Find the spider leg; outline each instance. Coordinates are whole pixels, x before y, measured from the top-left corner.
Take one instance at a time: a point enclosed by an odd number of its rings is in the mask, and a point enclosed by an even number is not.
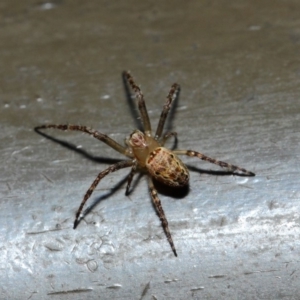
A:
[[[178,155],[186,155],[192,157],[197,157],[201,159],[202,160],[207,161],[211,163],[215,164],[221,167],[226,168],[230,171],[232,172],[237,171],[239,171],[248,176],[254,176],[256,175],[252,172],[248,171],[245,169],[228,163],[211,158],[201,153],[195,151],[189,150],[174,150],[173,152]]]
[[[127,151],[127,149],[106,135],[85,126],[75,125],[63,125],[47,124],[49,125],[44,125],[36,127],[35,130],[39,131],[40,129],[53,128],[65,131],[67,130],[74,131],[80,131],[86,133],[103,142],[115,150],[124,155],[129,157],[133,157]]]
[[[128,176],[127,183],[126,191],[125,194],[126,196],[130,194],[129,193],[130,186],[132,182],[132,181],[137,169],[137,163],[134,163]]]
[[[151,136],[151,125],[146,106],[143,94],[140,89],[136,84],[133,78],[129,72],[128,71],[124,71],[123,74],[124,77],[127,81],[135,93],[136,98],[138,102],[138,108],[140,112],[146,135]]]
[[[110,166],[106,169],[98,174],[98,175],[90,187],[87,191],[77,211],[75,219],[73,228],[75,229],[77,226],[79,222],[79,218],[83,208],[86,202],[90,197],[97,185],[99,184],[100,180],[110,173],[119,170],[123,168],[129,167],[133,165],[133,161],[131,160],[125,160],[127,161],[122,161],[117,163]]]
[[[167,132],[163,137],[160,143],[163,147],[164,145],[167,140],[168,139],[173,136],[174,136],[175,140],[175,143],[177,143],[177,132]]]
[[[163,209],[161,203],[160,199],[158,197],[157,192],[153,184],[152,178],[150,176],[149,178],[149,187],[152,200],[161,222],[169,243],[175,256],[177,257],[177,254],[172,238],[168,225],[168,221],[167,220]]]
[[[180,86],[176,83],[174,83],[171,88],[168,95],[164,106],[160,117],[157,129],[155,135],[155,139],[158,140],[161,136],[164,126],[165,122],[171,107],[172,103],[177,96],[180,90]]]

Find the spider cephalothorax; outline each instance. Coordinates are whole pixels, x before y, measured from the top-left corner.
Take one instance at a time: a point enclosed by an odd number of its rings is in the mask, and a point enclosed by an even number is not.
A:
[[[187,185],[189,180],[189,174],[187,168],[177,156],[170,150],[164,147],[162,147],[160,143],[151,136],[148,136],[136,129],[131,135],[127,142],[130,146],[133,154],[137,161],[137,164],[141,167],[145,167],[149,174],[157,180],[162,182],[167,185],[177,187],[181,187]]]
[[[153,178],[171,187],[182,187],[187,185],[189,181],[189,173],[187,168],[177,155],[186,155],[192,157],[197,157],[201,159],[228,169],[232,173],[236,171],[248,176],[254,176],[255,174],[237,166],[211,158],[198,152],[191,150],[176,150],[172,151],[164,147],[165,141],[172,136],[176,136],[176,132],[168,132],[162,135],[164,125],[173,101],[176,97],[180,89],[178,84],[173,84],[168,95],[160,117],[155,135],[153,136],[150,122],[143,95],[139,87],[135,83],[129,72],[125,71],[123,74],[124,78],[134,91],[136,95],[138,106],[143,123],[144,131],[135,130],[126,141],[125,147],[110,138],[106,135],[85,126],[73,125],[57,125],[53,124],[38,126],[36,130],[48,128],[54,128],[62,130],[67,130],[80,131],[88,134],[105,143],[113,149],[129,158],[129,160],[124,160],[110,166],[105,170],[100,172],[86,193],[78,209],[74,223],[74,229],[78,225],[83,207],[102,178],[110,173],[126,167],[131,167],[127,182],[126,194],[128,194],[133,177],[137,170],[141,170],[148,175],[148,179],[150,194],[173,252],[177,257],[177,254],[163,209],[155,188],[153,184]]]

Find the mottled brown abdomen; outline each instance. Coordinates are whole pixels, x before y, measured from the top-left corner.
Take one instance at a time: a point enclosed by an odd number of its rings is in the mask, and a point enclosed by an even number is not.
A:
[[[189,173],[186,166],[182,162],[178,157],[169,150],[163,147],[158,147],[148,155],[146,162],[146,166],[149,173],[157,180],[166,184],[166,185],[179,187],[187,185],[189,180]]]

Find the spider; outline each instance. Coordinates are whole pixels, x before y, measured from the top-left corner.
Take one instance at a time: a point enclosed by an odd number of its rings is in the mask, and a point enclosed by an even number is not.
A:
[[[47,124],[36,127],[35,130],[51,128],[62,130],[81,131],[103,142],[116,151],[126,156],[129,160],[123,160],[112,165],[100,172],[86,193],[77,211],[73,228],[75,229],[79,223],[82,217],[81,213],[85,204],[102,178],[111,173],[121,169],[131,167],[131,170],[127,178],[127,185],[125,195],[128,195],[133,178],[136,172],[140,171],[148,175],[148,182],[150,194],[155,208],[159,217],[167,239],[175,256],[177,255],[174,243],[171,235],[166,217],[156,190],[153,183],[153,178],[158,181],[168,186],[176,188],[187,186],[189,182],[189,172],[187,168],[179,158],[178,155],[186,155],[190,157],[196,157],[200,159],[217,165],[221,167],[226,168],[232,173],[236,172],[248,176],[255,176],[255,174],[245,169],[207,156],[199,152],[192,150],[170,150],[164,147],[166,140],[172,136],[176,138],[177,136],[176,132],[168,132],[163,135],[164,124],[171,108],[172,103],[179,93],[181,87],[175,82],[171,87],[164,104],[155,134],[153,135],[149,118],[143,94],[128,71],[123,71],[123,77],[126,83],[134,91],[144,130],[142,131],[135,129],[125,141],[125,146],[123,146],[106,135],[100,132],[84,126],[76,125],[65,125]]]

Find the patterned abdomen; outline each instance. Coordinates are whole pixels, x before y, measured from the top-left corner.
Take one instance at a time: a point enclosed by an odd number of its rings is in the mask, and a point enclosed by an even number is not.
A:
[[[186,166],[182,162],[178,157],[169,150],[163,147],[159,147],[152,151],[149,155],[146,161],[146,166],[149,173],[157,180],[166,184],[166,185],[179,187],[187,185],[189,180],[189,173]]]

